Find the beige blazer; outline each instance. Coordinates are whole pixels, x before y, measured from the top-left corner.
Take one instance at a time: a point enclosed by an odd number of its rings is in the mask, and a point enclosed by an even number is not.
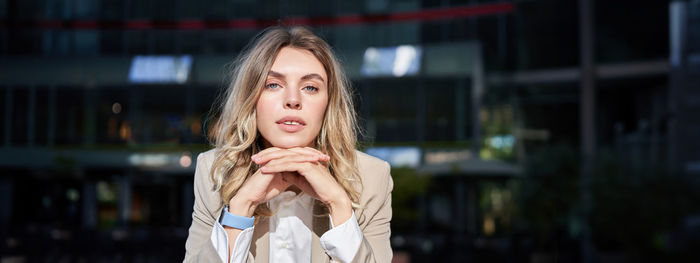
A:
[[[363,234],[364,238],[356,255],[352,262],[371,262],[390,263],[392,258],[392,250],[390,246],[390,222],[392,217],[391,200],[391,192],[393,188],[393,183],[390,173],[389,163],[356,150],[357,161],[363,187],[360,199],[361,208],[354,211]],[[219,193],[213,191],[213,184],[209,174],[210,169],[215,157],[213,149],[200,154],[197,158],[194,186],[195,201],[193,206],[192,223],[186,243],[186,252],[184,262],[221,262],[210,238],[214,222],[218,217],[223,206]],[[263,220],[255,226],[247,262],[269,262],[269,224],[268,220]],[[329,228],[329,221],[327,217],[313,217],[313,228],[311,262],[329,262],[330,258],[321,247],[319,239]],[[313,212],[323,211],[316,205]]]

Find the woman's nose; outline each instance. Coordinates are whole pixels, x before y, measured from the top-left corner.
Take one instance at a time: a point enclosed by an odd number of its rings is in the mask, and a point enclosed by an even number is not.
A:
[[[287,93],[287,95],[285,99],[285,108],[290,109],[296,110],[300,110],[302,106],[301,103],[300,99],[300,95],[297,91],[290,89]]]

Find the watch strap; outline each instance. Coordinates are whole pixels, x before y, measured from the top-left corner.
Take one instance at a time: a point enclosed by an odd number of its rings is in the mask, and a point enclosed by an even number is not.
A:
[[[223,210],[223,214],[220,221],[221,225],[230,227],[243,230],[249,228],[253,226],[255,217],[246,217],[232,214],[229,212],[228,205],[226,205]]]

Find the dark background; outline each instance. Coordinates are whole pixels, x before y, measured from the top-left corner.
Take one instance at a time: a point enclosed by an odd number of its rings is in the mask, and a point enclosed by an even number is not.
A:
[[[192,181],[197,154],[211,148],[206,137],[211,107],[225,82],[225,67],[249,40],[268,25],[305,25],[331,43],[353,82],[363,131],[360,149],[391,162],[394,182],[392,234],[395,262],[692,262],[700,259],[695,250],[700,243],[700,1],[448,0],[313,1],[269,0],[155,0],[151,1],[83,0],[0,0],[0,262],[181,262],[193,205]],[[368,76],[361,73],[364,52],[371,47],[394,47],[406,44],[422,48],[419,72],[406,76]],[[138,83],[128,78],[135,57],[144,55],[178,57],[188,55],[193,60],[185,82]]]

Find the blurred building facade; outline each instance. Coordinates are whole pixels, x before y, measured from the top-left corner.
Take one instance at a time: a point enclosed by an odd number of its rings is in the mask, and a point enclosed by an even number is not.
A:
[[[261,29],[274,24],[307,26],[328,41],[339,55],[354,85],[364,132],[362,149],[392,162],[397,183],[393,247],[416,262],[437,257],[443,260],[525,262],[538,257],[536,246],[517,236],[514,184],[520,181],[534,152],[552,145],[568,145],[577,155],[582,147],[581,105],[594,104],[593,144],[621,156],[626,166],[643,168],[653,164],[691,174],[699,173],[698,120],[698,38],[700,1],[597,1],[591,14],[593,52],[582,56],[579,1],[405,0],[311,2],[278,0],[259,1],[241,0],[174,1],[0,0],[0,114],[3,118],[0,131],[0,184],[2,255],[32,258],[27,244],[37,242],[52,255],[74,261],[83,258],[93,262],[110,255],[122,261],[176,261],[182,258],[193,204],[192,181],[197,154],[210,148],[206,135],[216,97],[226,83],[226,66]],[[581,73],[583,56],[593,58],[595,100],[583,102],[580,83],[591,76]],[[577,230],[571,228],[572,244],[565,244],[564,260],[578,261]],[[388,67],[367,57],[395,56]],[[397,72],[399,56],[410,62]]]

